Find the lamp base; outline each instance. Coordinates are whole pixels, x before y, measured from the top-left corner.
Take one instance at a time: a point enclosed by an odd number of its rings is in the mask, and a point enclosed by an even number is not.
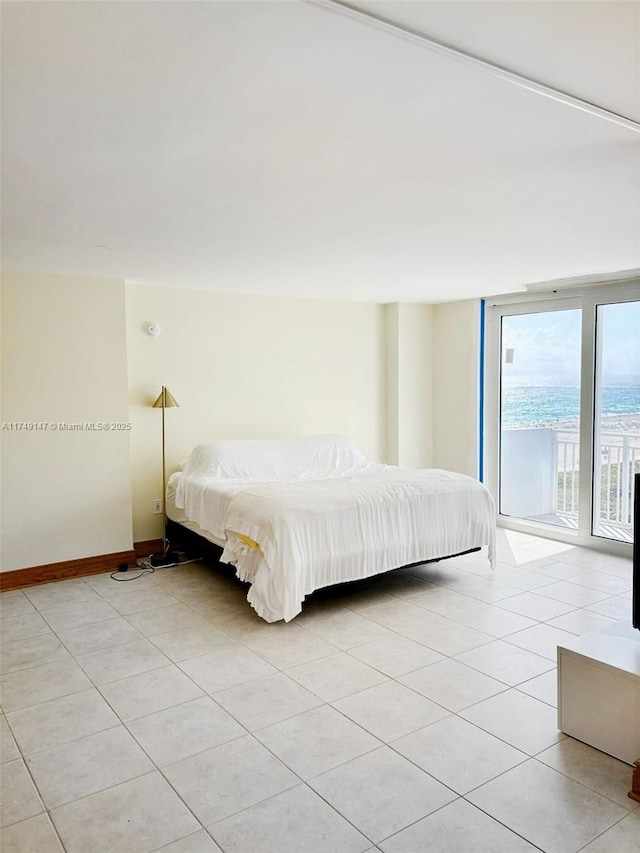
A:
[[[150,555],[148,559],[151,566],[156,567],[165,567],[177,564],[179,561],[179,552],[170,550],[165,553],[156,555]]]

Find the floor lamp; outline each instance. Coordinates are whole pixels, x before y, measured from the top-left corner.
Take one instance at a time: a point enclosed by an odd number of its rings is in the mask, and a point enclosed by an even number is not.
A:
[[[167,534],[166,489],[166,469],[165,446],[165,408],[179,407],[179,405],[166,387],[162,386],[161,393],[153,404],[153,408],[162,408],[162,503],[163,525],[163,551],[161,555],[151,555],[149,559],[152,566],[159,567],[172,565],[178,562],[178,553],[170,550],[170,544]]]

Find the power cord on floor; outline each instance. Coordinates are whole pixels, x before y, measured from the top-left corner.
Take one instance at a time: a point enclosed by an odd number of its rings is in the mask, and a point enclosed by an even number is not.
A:
[[[155,572],[155,568],[151,566],[146,566],[137,561],[134,566],[130,566],[127,564],[121,564],[115,572],[111,573],[110,577],[116,581],[121,582],[135,581],[146,574]],[[133,575],[128,574],[132,570],[140,570],[137,574]],[[120,575],[128,575],[126,576],[118,576]]]
[[[169,568],[181,566],[197,562],[201,562],[204,558],[198,557],[187,559],[180,558],[176,561],[162,566],[153,566],[150,561],[152,554],[148,557],[139,559],[137,562],[138,566],[147,569],[152,570],[163,568]]]
[[[115,572],[111,573],[110,577],[116,581],[121,582],[136,581],[145,574],[154,573],[156,569],[150,562],[151,554],[149,557],[137,559],[135,565],[131,566],[125,563],[121,564]],[[176,562],[157,568],[168,568],[185,565],[202,561],[201,557],[187,559],[180,559]],[[139,572],[134,575],[128,575],[131,570],[136,570]],[[120,575],[127,575],[126,577]]]

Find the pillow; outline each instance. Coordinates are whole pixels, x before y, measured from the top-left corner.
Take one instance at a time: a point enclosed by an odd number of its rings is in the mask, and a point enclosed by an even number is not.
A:
[[[185,463],[184,472],[185,477],[213,477],[219,479],[239,479],[259,482],[282,481],[325,478],[365,467],[369,461],[349,439],[339,435],[320,435],[278,440],[236,440],[205,443],[196,446]]]

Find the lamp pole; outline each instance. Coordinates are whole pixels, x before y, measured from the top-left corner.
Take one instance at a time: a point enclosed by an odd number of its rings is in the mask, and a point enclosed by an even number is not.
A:
[[[178,407],[179,405],[165,386],[163,385],[159,396],[154,403],[153,408],[162,408],[162,504],[163,526],[163,550],[161,555],[151,555],[149,558],[151,565],[159,567],[173,565],[177,563],[178,559],[178,553],[170,550],[170,543],[167,534],[166,486],[166,452],[165,429],[165,409],[171,407]]]
[[[162,474],[162,499],[163,521],[163,557],[166,557],[169,547],[169,543],[167,537],[166,491],[166,465],[165,442],[165,415],[166,387],[162,386]]]

